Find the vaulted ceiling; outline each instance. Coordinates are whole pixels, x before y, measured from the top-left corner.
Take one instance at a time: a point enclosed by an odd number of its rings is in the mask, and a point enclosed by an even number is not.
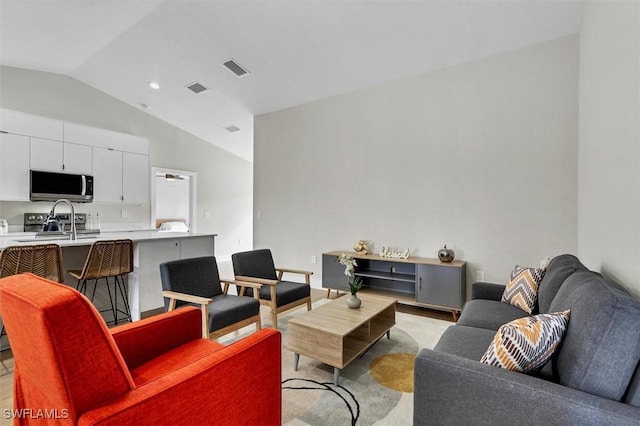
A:
[[[566,0],[443,0],[271,0],[0,0],[0,61],[2,65],[66,74],[250,161],[253,155],[253,116],[415,75],[511,50],[578,33],[582,17],[583,2]],[[250,72],[240,78],[220,64],[231,57]],[[184,87],[196,81],[209,89],[197,95]],[[148,86],[149,81],[156,81],[161,88],[155,91]],[[229,132],[223,127],[235,125],[240,131]]]

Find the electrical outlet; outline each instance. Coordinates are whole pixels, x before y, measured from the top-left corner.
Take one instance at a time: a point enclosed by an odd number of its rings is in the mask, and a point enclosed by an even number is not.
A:
[[[316,264],[317,262],[317,257],[314,255],[312,255],[311,258],[311,262],[312,264]]]
[[[204,217],[205,219],[209,219],[211,216],[211,215],[210,211],[205,211],[204,213]]]
[[[483,271],[477,271],[476,274],[476,281],[481,282],[483,282],[485,279],[485,272]]]
[[[121,218],[126,218],[127,216],[127,210],[121,210]]]

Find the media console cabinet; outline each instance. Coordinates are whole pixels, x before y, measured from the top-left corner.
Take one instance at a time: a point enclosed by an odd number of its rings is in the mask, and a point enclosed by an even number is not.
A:
[[[455,260],[449,263],[442,262],[438,259],[415,257],[410,257],[406,259],[388,258],[373,254],[361,254],[353,252],[334,251],[323,253],[322,266],[322,286],[327,289],[349,292],[348,277],[344,272],[346,268],[336,260],[343,253],[356,259],[355,276],[362,278],[363,282],[361,292],[395,298],[399,303],[416,306],[422,306],[440,310],[452,311],[453,317],[456,321],[466,299],[466,262],[459,260]]]

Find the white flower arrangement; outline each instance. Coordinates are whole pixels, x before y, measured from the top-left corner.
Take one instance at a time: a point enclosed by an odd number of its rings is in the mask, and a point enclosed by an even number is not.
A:
[[[344,272],[349,278],[348,282],[351,295],[356,295],[362,286],[362,277],[356,277],[354,273],[357,263],[355,259],[348,255],[342,253],[337,259],[339,263],[345,266],[345,270]]]

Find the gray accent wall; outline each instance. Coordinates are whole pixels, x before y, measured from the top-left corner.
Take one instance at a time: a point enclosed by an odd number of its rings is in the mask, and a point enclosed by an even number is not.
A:
[[[228,259],[233,252],[250,249],[252,245],[252,203],[253,167],[251,163],[127,104],[70,77],[58,74],[8,67],[0,67],[0,107],[6,108],[61,120],[145,137],[149,139],[151,166],[197,172],[197,232],[218,233],[216,240],[216,256]],[[150,225],[150,204],[138,205],[104,204],[91,203],[77,208],[80,212],[100,212],[101,221],[119,229],[142,224]],[[43,203],[0,202],[0,217],[6,217],[12,225],[22,223],[22,214],[27,211],[45,211],[49,208]],[[121,218],[121,209],[127,209],[127,218]],[[210,217],[206,218],[203,212],[210,212]]]
[[[599,270],[630,288],[640,297],[640,7],[638,1],[619,1],[615,2],[586,2],[580,38],[579,164],[578,254],[588,268]]]
[[[476,271],[485,271],[485,281],[505,282],[515,264],[537,266],[543,258],[577,250],[578,157],[578,36],[572,36],[418,76],[255,117],[254,132],[254,246],[272,248],[277,265],[311,269],[316,287],[321,277],[321,253],[333,250],[349,250],[358,239],[372,240],[374,253],[384,246],[399,250],[409,248],[412,256],[435,257],[443,244],[455,250],[456,258],[468,260],[468,285],[475,280]],[[318,264],[310,262],[317,255]]]

